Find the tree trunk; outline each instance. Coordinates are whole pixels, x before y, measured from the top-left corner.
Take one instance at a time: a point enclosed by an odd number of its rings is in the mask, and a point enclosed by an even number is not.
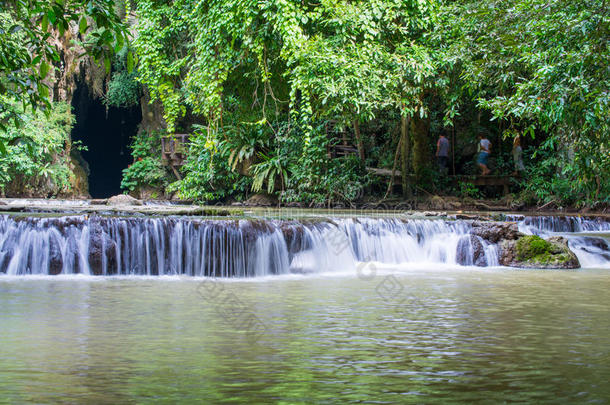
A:
[[[399,136],[395,154],[391,173],[390,180],[388,184],[388,187],[384,196],[384,199],[387,198],[390,193],[391,193],[394,182],[394,180],[396,168],[398,161],[400,155],[401,147],[403,140],[402,136]]]
[[[355,138],[356,138],[358,152],[359,158],[363,161],[365,160],[364,147],[362,141],[359,125],[357,120],[354,120],[353,122]]]
[[[412,125],[413,147],[413,167],[416,178],[418,182],[422,181],[424,176],[425,170],[429,165],[432,160],[430,155],[429,144],[429,119],[420,118],[419,115],[415,115],[411,121]]]
[[[410,198],[411,196],[411,189],[408,178],[408,170],[409,154],[410,144],[408,134],[408,129],[410,121],[410,117],[403,116],[401,118],[401,143],[402,165],[401,171],[402,177],[402,185],[403,197]]]

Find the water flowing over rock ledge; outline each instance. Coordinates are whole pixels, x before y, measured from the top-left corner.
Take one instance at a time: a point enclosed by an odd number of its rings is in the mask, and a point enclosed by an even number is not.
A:
[[[508,248],[507,244],[518,245],[525,234],[544,234],[570,228],[569,232],[609,230],[610,222],[569,218],[562,220],[515,218],[520,222],[490,222],[459,220],[384,218],[336,218],[300,220],[214,219],[165,217],[161,218],[88,216],[30,217],[5,215],[0,217],[0,272],[12,275],[42,274],[49,275],[78,273],[96,275],[175,275],[233,277],[247,277],[294,273],[353,271],[359,262],[375,262],[387,264],[417,263],[451,265],[497,266],[501,264],[523,267],[551,268],[578,267],[578,261],[610,268],[610,250],[606,239],[589,236],[568,236],[567,241],[553,241],[568,250],[557,250],[557,254],[571,254],[568,243],[579,258],[566,266],[567,259],[553,266],[555,259],[532,265]]]

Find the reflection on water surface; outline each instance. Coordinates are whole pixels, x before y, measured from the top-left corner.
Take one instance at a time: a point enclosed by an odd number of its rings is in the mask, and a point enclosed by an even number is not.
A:
[[[379,403],[500,401],[601,403],[610,400],[609,317],[610,277],[609,270],[551,271],[528,271],[485,269],[391,269],[390,273],[380,272],[370,281],[351,275],[290,276],[243,281],[218,281],[222,294],[201,289],[202,280],[174,278],[56,278],[0,277],[0,393],[7,402],[75,402],[102,403],[195,401],[238,403],[269,402],[298,403],[374,402]],[[256,339],[233,321],[236,310],[255,314],[265,329]]]

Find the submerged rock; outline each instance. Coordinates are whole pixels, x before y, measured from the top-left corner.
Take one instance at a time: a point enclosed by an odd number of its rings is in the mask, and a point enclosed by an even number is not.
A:
[[[527,268],[560,269],[570,269],[579,268],[580,264],[577,257],[569,248],[565,238],[557,236],[549,238],[545,240],[535,235],[521,236],[518,240],[505,240],[501,242],[500,264],[505,266]]]
[[[109,205],[142,205],[142,202],[131,196],[125,194],[121,194],[109,198],[107,201],[108,206]]]
[[[608,261],[610,261],[610,241],[606,240],[602,238],[590,237],[585,237],[581,239],[582,245],[579,246],[580,249],[590,254],[601,256],[603,258]]]

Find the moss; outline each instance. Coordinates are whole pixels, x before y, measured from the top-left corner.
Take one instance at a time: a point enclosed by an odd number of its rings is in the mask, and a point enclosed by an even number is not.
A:
[[[552,244],[535,235],[529,235],[520,238],[517,242],[516,247],[518,260],[523,261],[545,262],[550,260],[554,249]]]
[[[194,211],[193,215],[214,216],[243,216],[245,212],[241,209],[225,208],[217,208],[204,207]]]
[[[519,261],[544,264],[559,264],[568,262],[573,258],[559,246],[553,244],[535,235],[522,236],[516,243],[517,258]]]

